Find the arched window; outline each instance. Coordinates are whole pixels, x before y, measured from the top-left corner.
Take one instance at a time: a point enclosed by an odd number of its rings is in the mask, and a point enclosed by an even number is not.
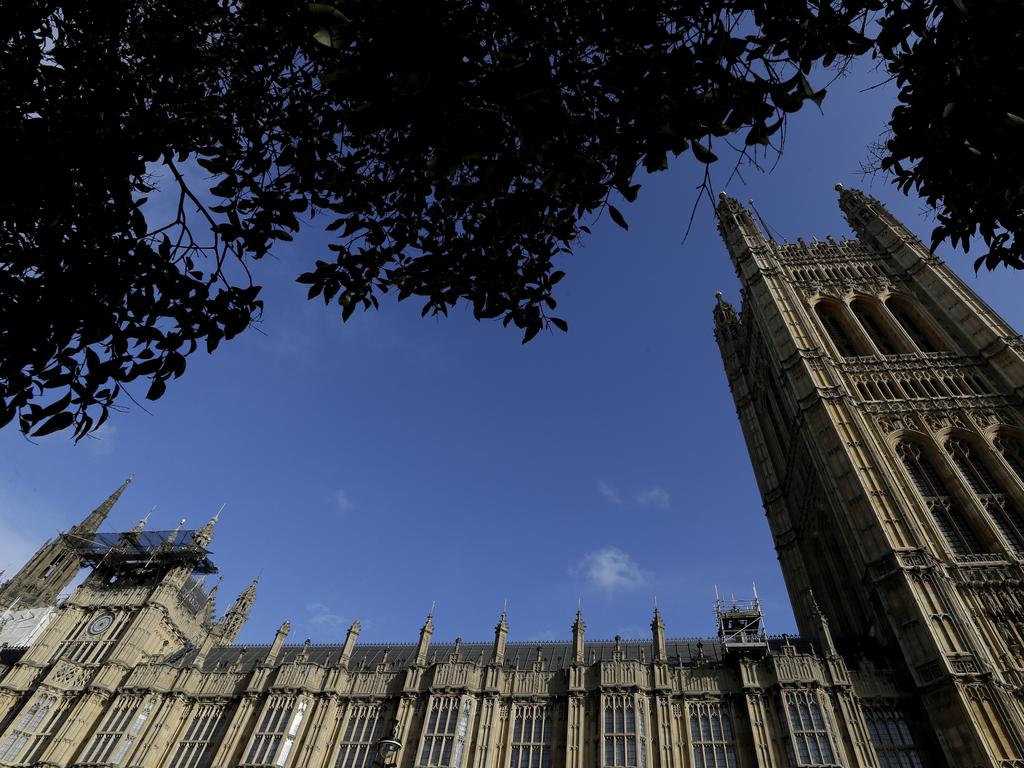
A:
[[[883,327],[882,323],[876,314],[873,306],[861,299],[856,299],[850,305],[854,314],[878,350],[884,355],[893,355],[899,352],[895,344]]]
[[[1024,452],[1019,442],[1015,439],[1001,433],[993,442],[994,446],[1015,474],[1024,482]]]
[[[1024,552],[1024,520],[1012,500],[1003,494],[1003,490],[980,457],[965,441],[952,439],[946,442],[946,448],[958,469],[974,492],[980,496],[981,500],[994,524],[1013,549],[1018,552]]]
[[[958,503],[936,471],[933,464],[918,444],[904,440],[897,445],[897,452],[911,480],[927,506],[939,531],[954,555],[964,555],[982,552],[980,543],[971,529]]]
[[[854,357],[863,353],[850,337],[838,315],[837,307],[828,302],[818,302],[814,308],[819,319],[840,355],[847,357]]]
[[[890,298],[885,301],[884,305],[918,348],[924,352],[935,352],[940,351],[940,347],[935,341],[932,335],[923,331],[924,325],[916,311],[905,302],[899,299]]]

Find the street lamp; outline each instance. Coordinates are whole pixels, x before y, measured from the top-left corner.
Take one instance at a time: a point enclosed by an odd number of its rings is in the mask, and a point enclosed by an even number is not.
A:
[[[397,757],[397,753],[402,749],[402,744],[398,737],[399,731],[399,722],[396,717],[393,722],[392,734],[378,742],[377,751],[381,765],[385,768],[389,768],[389,761],[392,756]]]

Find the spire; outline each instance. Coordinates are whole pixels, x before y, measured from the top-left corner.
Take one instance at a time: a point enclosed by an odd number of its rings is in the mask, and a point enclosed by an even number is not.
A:
[[[135,526],[126,533],[136,536],[142,533],[149,521],[152,514],[155,510],[157,506],[153,506],[146,515],[137,522]]]
[[[89,536],[96,533],[101,525],[106,519],[113,507],[133,480],[134,475],[130,475],[106,500],[95,509],[81,522],[73,527],[69,532],[81,536]]]
[[[576,617],[572,627],[573,659],[573,664],[581,664],[585,663],[584,650],[585,625],[582,619],[582,614],[581,605],[578,605]]]
[[[224,509],[226,505],[222,504],[210,521],[196,531],[193,535],[193,541],[200,546],[204,548],[208,547],[212,541],[214,533],[214,528],[219,519],[220,514]]]
[[[821,610],[816,600],[812,589],[807,589],[807,603],[809,612],[811,616],[816,622],[816,630],[823,652],[826,657],[832,657],[838,655],[832,638],[827,619]]]
[[[285,620],[277,631],[275,638],[267,655],[263,662],[265,666],[273,666],[276,661],[285,640],[290,631],[290,622]]]
[[[653,617],[651,625],[653,645],[653,661],[657,663],[663,663],[667,661],[666,645],[665,640],[665,626],[660,614],[655,597],[655,604]]]
[[[338,663],[339,667],[347,668],[357,640],[361,631],[361,623],[357,618],[349,627]]]
[[[493,652],[494,660],[494,664],[499,665],[503,665],[509,629],[507,618],[507,601],[502,610],[498,623],[495,628],[495,636]]]
[[[255,600],[259,577],[256,577],[239,595],[234,604],[226,613],[222,621],[224,642],[229,643],[233,642],[246,622],[251,608]]]
[[[421,629],[417,650],[416,661],[416,665],[426,665],[427,653],[432,635],[434,630],[433,614],[436,603],[432,603],[431,609],[427,616],[425,623]]]

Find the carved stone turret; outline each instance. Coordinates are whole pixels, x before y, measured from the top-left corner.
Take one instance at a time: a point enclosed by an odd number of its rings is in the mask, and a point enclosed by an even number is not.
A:
[[[433,614],[433,607],[432,607],[420,632],[416,656],[416,665],[426,665],[428,656],[427,656],[430,643],[434,629]]]
[[[494,661],[495,665],[502,665],[504,661],[509,628],[506,614],[507,610],[503,609],[498,622],[495,628],[495,635],[493,651]]]

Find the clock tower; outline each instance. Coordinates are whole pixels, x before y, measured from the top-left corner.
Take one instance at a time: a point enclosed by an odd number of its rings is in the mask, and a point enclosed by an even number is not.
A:
[[[81,586],[58,608],[52,620],[4,678],[0,694],[0,727],[6,727],[13,713],[33,708],[44,713],[28,738],[37,743],[18,750],[23,759],[31,754],[32,765],[68,766],[79,746],[78,739],[63,736],[103,726],[99,721],[110,701],[138,665],[172,662],[200,647],[216,627],[212,620],[212,591],[204,588],[205,578],[217,571],[207,555],[217,517],[198,530],[184,530],[184,520],[173,531],[146,531],[143,521],[125,533],[82,533],[74,529],[61,537],[60,542],[79,562],[93,568]],[[132,711],[131,717],[144,719],[148,715],[141,706]]]

